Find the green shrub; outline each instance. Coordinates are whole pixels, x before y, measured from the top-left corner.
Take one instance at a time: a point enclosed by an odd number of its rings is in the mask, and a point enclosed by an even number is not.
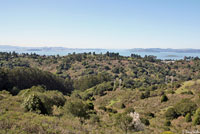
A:
[[[161,98],[161,102],[165,102],[168,101],[168,97],[164,94]]]
[[[150,124],[149,120],[144,118],[139,119],[141,120],[141,122],[147,126],[151,125]]]
[[[66,100],[64,96],[61,92],[57,91],[47,91],[44,93],[43,94],[46,98],[48,101],[44,102],[45,106],[47,103],[52,106],[54,105],[59,106],[63,106],[64,105]],[[42,101],[42,98],[41,99]]]
[[[107,108],[106,111],[112,113],[117,113],[117,110],[111,108]]]
[[[109,66],[105,66],[104,69],[106,70],[110,70],[110,67]]]
[[[172,90],[168,90],[167,93],[170,94],[174,94],[176,92]]]
[[[200,115],[200,108],[198,108],[195,113],[195,115]]]
[[[3,91],[0,91],[0,100],[11,96],[13,95],[9,94],[11,93],[5,90],[1,90]]]
[[[146,90],[144,94],[145,98],[146,98],[150,97],[150,91],[148,90]]]
[[[141,99],[145,99],[145,97],[144,93],[141,93],[140,98]]]
[[[26,111],[28,111],[35,112],[41,114],[39,113],[43,114],[46,114],[46,110],[40,98],[38,98],[40,97],[34,94],[30,95],[24,100],[24,101],[22,105],[23,105]]]
[[[120,68],[118,67],[114,67],[112,70],[113,73],[119,74],[120,72]]]
[[[144,99],[150,97],[150,92],[151,91],[147,90],[143,93],[141,93],[140,98],[140,99]]]
[[[192,120],[191,115],[192,114],[188,113],[187,114],[185,117],[186,122],[191,122]]]
[[[196,111],[195,116],[194,114],[193,125],[200,125],[200,109],[199,107]]]
[[[18,93],[19,96],[26,97],[32,93],[39,92],[44,93],[46,91],[46,87],[44,86],[39,85],[37,86],[32,86],[31,88],[22,90]]]
[[[121,109],[127,108],[126,107],[124,103],[123,102],[120,107],[121,107]]]
[[[155,114],[150,112],[146,113],[146,117],[147,116],[154,118],[155,116]]]
[[[18,88],[14,86],[10,92],[14,95],[16,95],[20,92],[20,88],[19,90]]]
[[[42,114],[50,114],[48,115],[52,114],[53,109],[52,108],[54,105],[58,107],[64,105],[66,100],[64,96],[61,92],[57,91],[48,91],[44,92],[42,91],[46,91],[39,88],[33,87],[32,89],[28,89],[21,92],[20,92],[22,96],[25,96],[24,100],[24,104],[23,104],[26,110],[27,108],[27,111],[35,111],[37,110],[33,110],[29,108],[26,107],[31,107],[28,105],[34,104],[33,101],[39,101],[40,103],[40,105],[39,110],[40,110]],[[31,100],[31,99],[35,99],[36,100]]]
[[[75,89],[83,91],[90,88],[95,86],[104,82],[106,82],[110,81],[110,76],[106,73],[99,73],[98,75],[94,75],[94,74],[81,77],[78,79],[74,81],[73,85]]]
[[[197,108],[197,105],[195,103],[188,99],[184,99],[182,100],[175,105],[174,107],[176,111],[177,114],[179,115],[186,116],[187,112],[188,113],[192,114]]]
[[[168,111],[165,112],[165,116],[167,120],[171,120],[177,118],[178,116],[174,108],[170,108],[166,110]]]
[[[200,116],[199,115],[195,115],[193,121],[193,125],[200,125]]]
[[[125,132],[125,134],[129,133],[128,132],[132,127],[132,119],[133,121],[132,117],[131,117],[125,113],[119,113],[115,115],[115,124]]]
[[[85,102],[80,99],[79,99],[75,98],[77,99],[72,99],[68,100],[68,101],[65,106],[66,111],[67,111],[75,117],[78,117],[79,118],[81,123],[83,123],[85,119],[89,119],[90,115],[89,116],[90,108],[90,107],[87,102]]]
[[[89,110],[94,110],[94,104],[91,102],[89,102],[88,105]]]
[[[99,95],[102,96],[106,94],[105,91],[109,91],[113,90],[113,87],[112,82],[104,82],[101,84],[97,85],[95,89],[93,90],[95,90],[94,93],[95,95]]]
[[[85,100],[91,100],[93,98],[94,92],[94,88],[92,88],[85,90],[85,91],[80,93],[82,99]]]
[[[168,120],[167,119],[164,123],[165,126],[171,126],[171,122]]]
[[[63,113],[62,107],[57,107],[55,104],[52,108],[52,115],[55,116],[60,117],[64,114]]]
[[[191,91],[184,91],[186,92],[181,92],[181,94],[186,94],[193,95],[193,92]]]

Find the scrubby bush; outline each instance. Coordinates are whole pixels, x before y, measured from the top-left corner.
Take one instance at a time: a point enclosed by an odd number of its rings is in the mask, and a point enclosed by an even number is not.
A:
[[[171,120],[177,118],[178,116],[174,108],[170,108],[166,110],[168,111],[165,112],[165,115],[166,119]]]
[[[100,95],[101,96],[105,95],[105,91],[109,91],[113,90],[113,83],[111,82],[104,82],[101,84],[97,85],[95,89],[93,90],[95,90],[94,93],[96,95]]]
[[[91,106],[86,102],[76,98],[77,99],[72,99],[68,100],[68,101],[65,106],[66,111],[73,115],[74,117],[78,117],[79,118],[81,123],[83,123],[85,119],[89,119],[90,115],[88,114],[90,114]]]
[[[133,88],[134,82],[134,80],[132,79],[128,79],[128,78],[123,81],[123,86],[127,88]]]
[[[149,126],[150,124],[149,120],[144,118],[141,118],[141,121],[144,125]]]
[[[5,90],[1,90],[3,91],[0,91],[0,100],[1,100],[8,97],[13,96],[10,94],[11,93]]]
[[[47,114],[51,115],[53,110],[52,108],[54,105],[58,107],[64,105],[66,100],[64,96],[61,92],[57,91],[46,91],[41,87],[35,87],[35,86],[30,89],[27,89],[20,92],[20,94],[23,98],[24,96],[24,101],[23,105],[26,110],[29,111],[36,111],[38,109],[42,112],[36,112],[38,113]],[[38,107],[36,110],[33,110],[36,108],[31,109],[28,107],[34,107],[35,104],[37,107]],[[38,102],[40,104],[39,107],[38,106]],[[34,106],[31,106],[32,105]]]
[[[179,115],[186,116],[187,112],[188,113],[192,114],[197,108],[197,105],[192,101],[188,99],[184,99],[182,100],[175,105],[174,107],[176,111],[177,114]]]
[[[62,107],[59,107],[55,105],[52,107],[52,115],[54,116],[61,117],[63,115],[63,111]]]
[[[198,108],[195,113],[193,123],[193,125],[200,125],[200,108]]]
[[[168,101],[168,97],[164,94],[161,98],[161,102],[165,102]]]
[[[89,102],[88,105],[89,110],[94,110],[94,104],[91,102]]]
[[[105,66],[104,69],[106,70],[110,70],[110,67],[109,66]]]
[[[89,100],[87,99],[91,100],[95,98],[92,96],[97,95],[98,95],[102,96],[106,94],[106,91],[110,91],[113,90],[113,83],[111,82],[104,82],[102,83],[97,85],[82,92],[80,92],[81,98],[85,100]]]
[[[88,89],[83,92],[80,92],[81,98],[84,100],[92,100],[92,98],[94,94],[94,89],[95,91],[94,87],[89,89]]]
[[[52,108],[54,105],[58,107],[61,106],[63,106],[64,105],[66,100],[62,93],[58,91],[48,91],[44,93],[40,93],[38,94],[47,112],[47,114],[52,114],[53,109]]]
[[[115,115],[115,122],[118,127],[122,129],[125,133],[126,134],[127,134],[130,129],[133,128],[132,124],[133,126],[132,122],[133,118],[125,113],[119,113]]]
[[[94,74],[81,77],[78,79],[74,81],[73,85],[75,89],[84,91],[85,90],[95,86],[104,82],[108,82],[110,79],[110,75],[109,75],[106,73],[100,73],[97,75],[95,74],[94,76]]]
[[[143,93],[141,93],[140,98],[140,99],[144,99],[150,97],[150,92],[151,91],[147,90]]]
[[[61,92],[57,91],[48,91],[43,94],[48,98],[48,102],[45,103],[48,103],[53,106],[54,105],[59,106],[63,106],[64,105],[66,100],[64,96]]]
[[[145,97],[144,93],[141,93],[140,98],[141,99],[145,99]]]
[[[168,120],[167,119],[164,123],[165,126],[171,126],[171,122]]]
[[[193,125],[200,125],[200,116],[199,115],[196,115],[194,116]]]
[[[125,104],[123,102],[120,107],[122,109],[126,108]]]
[[[191,91],[184,91],[186,92],[181,92],[181,94],[186,94],[193,95],[193,92]]]
[[[106,111],[112,113],[117,113],[117,110],[116,110],[112,108],[107,108]]]
[[[18,88],[14,86],[11,90],[10,92],[14,95],[17,95],[19,93],[20,89],[18,89]]]
[[[46,87],[44,86],[39,85],[37,86],[32,86],[31,88],[22,90],[18,93],[19,96],[26,97],[32,93],[38,92],[43,93],[46,91]]]
[[[200,108],[198,108],[195,113],[195,115],[200,115]]]
[[[148,90],[146,90],[144,94],[145,98],[146,98],[150,97],[150,91]]]
[[[118,74],[120,73],[120,68],[118,67],[116,67],[112,69],[112,72]]]
[[[30,95],[24,100],[24,101],[23,105],[26,111],[28,111],[35,112],[41,114],[39,113],[43,114],[46,114],[47,111],[46,110],[40,98],[38,98],[40,97],[34,94]]]
[[[185,117],[186,122],[191,122],[192,120],[191,115],[192,114],[188,113],[187,114]]]
[[[151,112],[146,113],[146,117],[147,116],[154,118],[155,116],[155,114]]]
[[[168,90],[167,93],[170,94],[175,94],[175,91],[171,90]]]

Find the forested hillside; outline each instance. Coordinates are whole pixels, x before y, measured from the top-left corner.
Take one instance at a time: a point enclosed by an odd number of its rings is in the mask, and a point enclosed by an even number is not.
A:
[[[154,56],[147,56],[143,57],[133,54],[127,57],[121,56],[117,53],[95,54],[96,53],[69,54],[66,56],[49,56],[33,54],[24,54],[0,52],[0,133],[5,134],[88,134],[134,134],[138,133],[145,134],[161,134],[180,133],[184,130],[192,131],[200,129],[200,59],[197,57],[186,57],[182,60],[172,61],[163,61],[158,59]]]

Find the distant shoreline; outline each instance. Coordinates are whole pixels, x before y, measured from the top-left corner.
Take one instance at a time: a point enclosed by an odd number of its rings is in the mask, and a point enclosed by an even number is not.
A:
[[[101,51],[106,50],[110,51],[108,50],[126,50],[132,52],[142,52],[159,53],[163,52],[170,53],[168,52],[183,53],[200,53],[200,49],[194,49],[190,48],[186,49],[180,49],[164,48],[140,48],[124,49],[113,49],[97,48],[75,48],[59,47],[24,47],[18,46],[4,45],[0,45],[0,50],[4,49],[8,50],[8,49],[13,51],[14,50],[32,51],[45,51],[43,50],[47,51],[50,50],[58,51],[75,50],[88,50],[95,51],[93,50],[97,51],[99,50]]]

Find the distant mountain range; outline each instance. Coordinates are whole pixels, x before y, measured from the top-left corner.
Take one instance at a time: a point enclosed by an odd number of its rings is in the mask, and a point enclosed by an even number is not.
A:
[[[106,51],[106,50],[110,51],[111,50],[115,50],[113,49],[107,49],[91,48],[73,48],[57,47],[24,47],[16,46],[4,45],[0,45],[0,51],[8,50],[11,51],[20,51],[18,50],[23,51],[57,51],[74,50],[92,50],[90,51],[102,50]],[[135,48],[131,49],[125,49],[131,52],[150,52],[154,53],[167,52],[186,53],[200,53],[200,49],[191,49],[193,48],[185,49],[175,49],[169,48],[165,49],[161,48]]]
[[[16,46],[4,45],[0,45],[0,50],[10,50],[12,51],[17,50],[32,51],[53,51],[51,50],[57,51],[72,50],[104,50],[106,49],[91,48],[73,48],[59,47],[24,47]]]
[[[159,48],[133,48],[135,49],[130,49],[131,52],[155,52],[153,53],[158,52],[169,52],[184,53],[200,53],[200,49],[190,49],[192,48],[186,49],[173,49],[169,48],[165,49]]]

